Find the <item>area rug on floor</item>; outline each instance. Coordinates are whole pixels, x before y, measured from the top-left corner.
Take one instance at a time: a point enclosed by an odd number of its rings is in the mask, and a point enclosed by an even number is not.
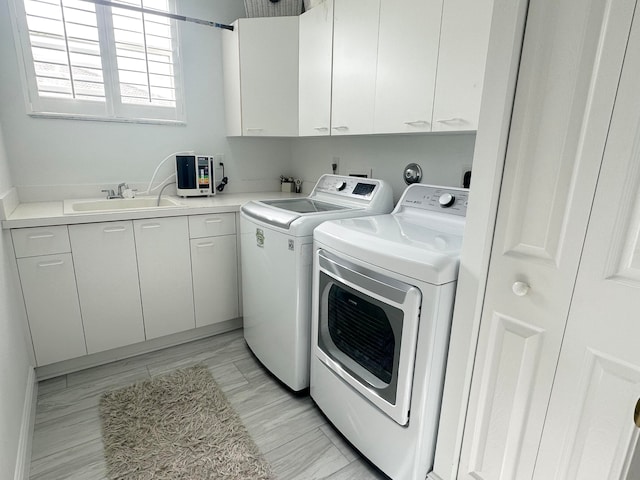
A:
[[[113,480],[198,480],[203,479],[264,480],[272,478],[270,467],[247,432],[240,419],[212,377],[206,366],[195,366],[115,391],[103,394],[100,403],[100,412],[105,452],[109,478]]]

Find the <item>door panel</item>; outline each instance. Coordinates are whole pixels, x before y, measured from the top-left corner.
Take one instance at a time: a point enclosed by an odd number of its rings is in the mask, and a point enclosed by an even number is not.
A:
[[[634,7],[636,0],[584,1],[539,0],[530,4],[502,187],[475,364],[459,474],[460,479],[529,480],[532,476],[567,318],[596,183],[604,149]],[[511,329],[508,335],[498,333],[508,325]]]
[[[639,278],[640,252],[638,247],[640,204],[639,192],[640,170],[640,13],[636,11],[607,144],[604,156],[565,336],[534,478],[562,480],[621,479],[627,478],[629,466],[638,441],[638,430],[634,423],[634,412],[640,393],[640,350],[637,343],[640,336],[638,313],[640,309],[640,287]]]

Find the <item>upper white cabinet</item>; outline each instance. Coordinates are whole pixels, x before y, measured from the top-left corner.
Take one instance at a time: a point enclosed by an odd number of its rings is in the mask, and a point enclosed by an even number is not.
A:
[[[432,132],[477,130],[478,121],[492,13],[493,0],[445,0],[443,6],[437,73],[434,102]]]
[[[442,0],[381,0],[380,7],[377,64],[377,72],[375,84],[375,109],[373,133],[391,133],[428,132],[432,130],[432,116],[438,59],[438,50],[442,9]],[[480,96],[479,90],[477,94],[479,104]],[[458,3],[475,3],[467,1]],[[454,59],[448,63],[456,63]]]
[[[233,23],[234,31],[223,30],[223,59],[225,94],[225,108],[228,136],[298,136],[298,17],[242,18]]]
[[[140,285],[146,335],[147,340],[195,328],[194,308],[188,223],[187,217],[170,217],[134,221],[134,227]]]
[[[145,340],[133,228],[132,221],[123,221],[74,225],[69,226],[69,234],[73,252],[73,256],[88,353],[94,353],[138,342]]]
[[[331,115],[332,56],[333,34],[333,0],[327,0],[299,16],[299,136],[325,136],[330,134]]]
[[[333,67],[333,81],[331,111],[331,135],[369,134],[373,132],[378,35],[380,0],[335,0],[334,8]]]

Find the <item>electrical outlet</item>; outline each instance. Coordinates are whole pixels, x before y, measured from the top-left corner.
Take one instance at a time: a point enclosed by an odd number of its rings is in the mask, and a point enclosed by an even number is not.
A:
[[[335,174],[339,174],[340,170],[340,157],[336,156],[332,157],[331,165],[332,173]]]
[[[219,154],[214,154],[214,165],[217,167],[221,167],[224,162],[224,154]]]

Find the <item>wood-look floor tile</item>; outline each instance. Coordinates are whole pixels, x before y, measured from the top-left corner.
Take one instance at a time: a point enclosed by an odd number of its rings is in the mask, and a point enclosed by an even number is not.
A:
[[[359,456],[354,449],[344,437],[332,426],[332,425],[328,424],[321,427],[322,432],[327,436],[338,449],[350,462],[359,458]]]
[[[228,392],[231,390],[248,385],[248,382],[234,363],[226,363],[222,365],[210,366],[208,367],[213,377],[216,382],[224,392]]]
[[[273,403],[253,413],[241,417],[250,434],[262,452],[266,453],[294,439],[307,432],[317,428],[325,423],[324,418],[316,409],[310,398],[285,397],[284,400]]]
[[[186,368],[203,362],[209,366],[221,365],[245,358],[250,354],[242,337],[231,337],[227,336],[227,342],[216,345],[211,345],[208,349],[175,358],[164,359],[147,365],[152,376],[158,376],[179,369]]]
[[[279,480],[305,480],[320,479],[332,474],[346,466],[349,462],[318,427],[269,452],[265,456],[272,466],[274,472]]]
[[[44,422],[86,409],[97,406],[99,402],[100,395],[107,390],[114,390],[150,378],[146,366],[140,368],[103,378],[90,382],[40,396],[38,399],[36,415],[36,424]]]
[[[353,461],[345,467],[338,471],[326,477],[326,480],[389,480],[389,477],[366,461],[364,460],[358,459]]]
[[[63,375],[38,382],[38,396],[45,395],[45,394],[65,389],[67,386],[67,375]]]
[[[39,391],[31,468],[31,480],[106,480],[106,474],[97,405],[103,392],[120,388],[150,378],[151,374],[158,375],[199,363],[206,364],[238,413],[258,446],[274,464],[279,480],[325,478],[336,480],[385,479],[383,475],[361,459],[360,455],[332,428],[308,395],[292,392],[268,372],[253,355],[244,340],[241,329],[228,333],[157,351],[41,382]]]
[[[101,438],[87,442],[81,445],[69,448],[55,454],[35,460],[31,462],[30,480],[66,480],[70,479],[79,480],[101,480],[106,478],[106,466],[103,451],[103,443]]]
[[[99,415],[98,406],[87,409],[40,423],[35,425],[32,447],[32,459],[37,460],[50,455],[61,452],[63,450],[83,444],[89,441],[101,438],[101,425]]]

